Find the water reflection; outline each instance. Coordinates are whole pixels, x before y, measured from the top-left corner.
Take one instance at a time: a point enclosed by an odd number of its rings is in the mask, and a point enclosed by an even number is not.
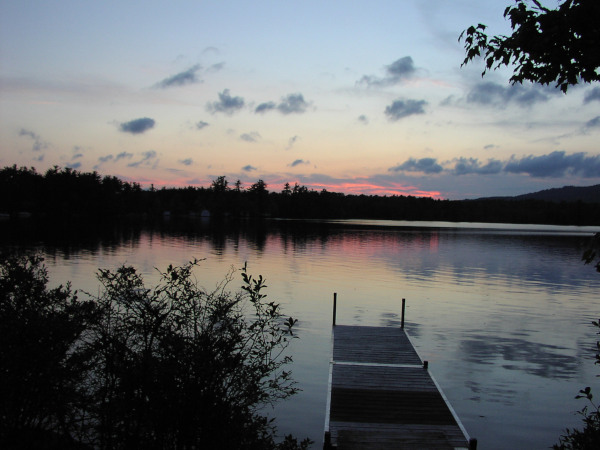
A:
[[[522,372],[544,378],[561,379],[569,379],[574,377],[578,371],[581,360],[573,356],[566,355],[567,348],[559,346],[533,342],[526,339],[494,337],[479,335],[474,335],[460,342],[460,351],[464,356],[464,361],[481,365],[493,365],[500,364],[503,369]]]
[[[471,435],[477,437],[482,448],[539,448],[551,446],[565,427],[579,424],[572,412],[582,406],[572,400],[581,385],[597,382],[593,360],[595,337],[590,321],[598,318],[597,299],[600,277],[579,261],[590,234],[557,228],[549,231],[471,228],[400,226],[375,227],[373,222],[334,223],[293,221],[223,222],[173,219],[150,223],[128,222],[120,224],[64,224],[56,229],[40,223],[0,224],[0,245],[4,248],[32,248],[44,251],[52,278],[92,292],[96,289],[94,274],[99,267],[112,268],[124,263],[135,265],[147,277],[170,264],[181,264],[195,257],[205,259],[198,274],[199,282],[209,288],[222,279],[232,266],[240,267],[247,261],[252,273],[266,276],[269,298],[283,303],[286,312],[298,319],[298,339],[292,344],[295,377],[304,390],[296,399],[275,410],[281,430],[320,441],[324,419],[330,346],[332,292],[338,292],[338,323],[400,326],[401,298],[407,298],[406,326],[421,356],[430,361],[430,368]]]

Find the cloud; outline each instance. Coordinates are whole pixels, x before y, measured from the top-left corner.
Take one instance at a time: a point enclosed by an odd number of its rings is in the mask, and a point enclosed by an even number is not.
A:
[[[32,151],[40,151],[44,149],[48,148],[48,143],[42,140],[40,136],[32,131],[22,128],[19,133],[19,136],[27,137],[33,140]]]
[[[304,113],[308,105],[304,98],[302,94],[298,93],[299,94],[290,94],[283,98],[281,103],[276,108],[283,114]]]
[[[193,164],[193,160],[191,158],[187,158],[187,159],[177,161],[180,163],[186,166],[189,166]]]
[[[585,104],[589,103],[593,101],[600,101],[600,87],[594,87],[594,88],[586,92],[584,96],[584,100],[583,103]]]
[[[257,169],[257,168],[250,165],[245,165],[247,166],[242,167],[242,170],[247,172],[256,171]]]
[[[443,167],[438,163],[436,159],[432,158],[426,158],[418,159],[410,158],[410,159],[401,164],[394,167],[388,169],[388,171],[399,172],[422,172],[426,174],[435,174],[439,173],[443,171]]]
[[[285,115],[296,113],[297,115],[305,112],[309,105],[301,93],[293,93],[281,98],[281,102],[277,104],[272,101],[261,103],[255,109],[255,113],[261,114],[269,111],[276,110]]]
[[[535,85],[524,86],[520,84],[508,85],[507,86],[492,82],[479,82],[468,93],[466,99],[467,103],[477,104],[491,106],[505,106],[509,104],[515,104],[522,107],[530,106],[536,103],[544,102],[548,101],[550,97],[547,93],[552,92],[546,88]]]
[[[306,164],[310,164],[310,161],[306,161],[302,159],[298,159],[289,164],[289,166],[294,167],[298,166],[299,165]]]
[[[200,130],[208,126],[210,124],[204,121],[198,121],[195,125],[196,129],[199,130]]]
[[[276,104],[274,102],[270,101],[268,102],[262,103],[258,105],[255,109],[255,113],[263,113],[267,112],[276,108]]]
[[[150,151],[142,152],[142,158],[138,161],[130,163],[126,166],[131,167],[138,167],[142,165],[146,166],[151,165],[152,161],[155,160],[154,164],[154,168],[157,162],[156,157],[157,159],[157,153],[153,150],[148,150]]]
[[[439,174],[444,173],[456,176],[471,175],[479,175],[483,176],[503,174],[521,174],[536,178],[556,178],[577,175],[586,178],[600,177],[600,155],[589,155],[583,152],[568,155],[563,151],[557,151],[544,155],[536,156],[530,155],[518,159],[513,155],[510,159],[503,161],[491,158],[484,163],[475,158],[459,157],[447,162],[440,163],[434,158],[424,158],[420,159],[410,158],[404,162],[388,169],[389,172],[403,172],[408,173],[415,172],[427,174]]]
[[[255,132],[251,132],[249,133],[245,133],[241,135],[240,134],[240,139],[247,142],[253,143],[257,142],[260,138],[261,137],[259,133]]]
[[[421,114],[425,114],[424,106],[428,103],[424,100],[415,100],[409,99],[405,100],[399,99],[394,101],[391,105],[387,106],[384,112],[390,120],[395,121],[412,115]]]
[[[369,121],[366,115],[361,115],[358,117],[358,121],[366,125],[370,122]]]
[[[456,175],[460,175],[475,174],[484,175],[497,174],[501,172],[503,168],[503,164],[500,160],[491,159],[484,165],[475,158],[467,158],[461,157],[454,160],[455,163],[453,173]]]
[[[197,73],[202,67],[198,64],[193,66],[185,71],[181,72],[170,77],[166,78],[155,85],[155,88],[161,88],[163,89],[175,86],[180,86],[197,83],[202,81],[197,77]]]
[[[286,150],[288,150],[292,148],[293,146],[300,138],[300,137],[296,135],[290,138],[289,137],[287,148],[286,146]]]
[[[207,70],[207,72],[209,72],[214,73],[219,71],[222,70],[225,65],[224,61],[219,63],[216,63],[210,66]]]
[[[68,168],[75,169],[79,169],[81,166],[82,165],[81,162],[77,162],[75,163],[70,163],[66,165]]]
[[[600,116],[596,116],[596,117],[588,121],[584,126],[584,128],[588,129],[593,128],[599,128],[600,126]]]
[[[405,56],[393,62],[392,64],[385,66],[385,74],[383,77],[379,77],[370,75],[364,75],[356,84],[364,84],[370,87],[383,87],[397,84],[413,77],[416,72],[412,58],[409,56]]]
[[[93,169],[96,170],[100,168],[102,164],[106,163],[112,160],[113,160],[114,156],[111,154],[108,155],[99,157],[98,159],[98,163],[93,166]]]
[[[132,155],[134,154],[126,152],[122,152],[118,154],[117,154],[115,158],[115,162],[116,162],[122,159],[130,159],[134,156]]]
[[[588,156],[583,152],[575,153],[568,155],[563,151],[555,151],[549,154],[538,156],[530,155],[519,159],[512,157],[506,164],[504,169],[506,173],[527,174],[534,177],[545,178],[550,178],[563,177],[569,175],[579,175],[587,178],[600,177],[600,155]]]
[[[145,117],[136,119],[126,122],[120,124],[120,131],[129,133],[134,134],[140,134],[154,127],[155,123],[153,119]]]
[[[232,97],[229,89],[224,89],[224,91],[218,94],[219,100],[211,103],[209,102],[206,107],[209,112],[213,113],[221,112],[230,115],[244,107],[245,103],[244,99],[238,96]]]

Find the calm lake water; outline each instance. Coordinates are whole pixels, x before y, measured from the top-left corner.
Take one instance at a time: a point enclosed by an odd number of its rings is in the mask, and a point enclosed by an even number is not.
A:
[[[28,224],[2,230],[1,246],[43,251],[53,285],[71,280],[73,287],[97,294],[96,269],[129,264],[138,268],[150,283],[158,278],[155,269],[180,264],[195,258],[205,258],[196,277],[208,289],[215,286],[232,267],[239,268],[247,261],[251,273],[267,278],[269,299],[282,302],[285,312],[298,320],[298,337],[289,349],[294,358],[293,371],[303,392],[268,413],[277,416],[280,432],[313,439],[315,449],[321,448],[326,403],[328,367],[331,356],[332,293],[338,293],[338,324],[399,325],[401,298],[407,301],[406,327],[421,357],[429,361],[430,370],[471,436],[477,438],[481,449],[540,449],[552,446],[566,427],[580,426],[581,420],[574,412],[586,404],[574,398],[580,388],[588,385],[600,393],[594,357],[597,337],[591,321],[600,318],[598,299],[600,275],[581,262],[581,255],[595,228],[373,221],[338,221],[328,222],[272,221],[242,225],[191,221],[160,223],[151,228],[107,228],[53,231]]]

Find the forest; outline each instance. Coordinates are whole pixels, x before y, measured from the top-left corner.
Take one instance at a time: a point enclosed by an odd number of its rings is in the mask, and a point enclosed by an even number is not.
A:
[[[239,180],[232,184],[223,176],[217,177],[209,187],[155,188],[144,189],[137,183],[124,181],[114,176],[102,176],[96,172],[83,172],[68,168],[53,167],[42,174],[31,168],[13,166],[0,168],[0,214],[5,217],[29,216],[54,220],[77,219],[109,220],[120,217],[201,216],[237,218],[268,217],[303,219],[367,219],[540,224],[571,225],[600,225],[600,210],[595,203],[579,201],[554,201],[526,198],[492,198],[472,200],[441,200],[428,197],[357,195],[330,192],[326,190],[316,191],[300,185],[287,183],[281,192],[271,192],[264,181],[260,180],[245,189]]]

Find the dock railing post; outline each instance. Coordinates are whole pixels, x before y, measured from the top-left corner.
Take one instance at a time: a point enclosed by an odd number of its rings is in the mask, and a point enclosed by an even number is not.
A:
[[[331,443],[331,435],[329,431],[326,431],[325,434],[324,441],[323,450],[332,450],[333,448],[332,444]]]
[[[333,326],[337,325],[336,324],[336,315],[337,297],[337,293],[334,293],[333,304]]]
[[[402,300],[401,319],[401,329],[404,329],[405,317],[405,305],[406,301],[404,297]]]

